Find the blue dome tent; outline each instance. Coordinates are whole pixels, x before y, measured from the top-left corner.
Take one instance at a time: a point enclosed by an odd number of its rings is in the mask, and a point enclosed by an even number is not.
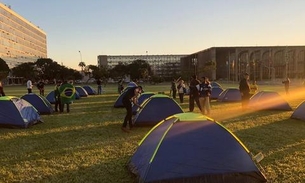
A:
[[[25,100],[35,107],[39,113],[40,114],[52,114],[54,111],[51,104],[44,96],[38,95],[34,93],[30,93],[22,96],[21,98]]]
[[[97,91],[96,93],[95,89],[94,89],[89,85],[85,85],[87,86],[83,86],[83,87],[86,91],[88,94],[89,95],[96,95]]]
[[[161,94],[155,94],[145,101],[145,102],[141,104],[142,109],[140,109],[134,118],[134,124],[138,126],[154,125],[171,115],[179,113],[183,113],[183,111],[181,107],[175,100],[171,98],[167,95]]]
[[[87,91],[81,86],[75,86],[75,89],[78,93],[80,97],[87,97],[88,95]]]
[[[49,93],[46,97],[46,98],[51,104],[55,104],[55,101],[54,90],[50,92]],[[77,91],[75,91],[75,99],[78,99],[76,100],[80,99],[80,97]]]
[[[46,99],[52,104],[55,104],[55,98],[54,94],[55,96],[54,91],[53,89],[51,92],[49,92],[47,96],[46,95]]]
[[[241,100],[241,95],[239,89],[235,88],[229,88],[225,90],[221,93],[220,94],[217,100],[217,101],[222,102],[240,102]]]
[[[154,95],[156,94],[152,92],[144,92],[146,93],[142,93],[139,97],[138,100],[138,104],[141,105],[145,100]],[[137,105],[133,105],[132,110],[133,114],[136,114],[138,109],[138,106]]]
[[[114,108],[123,108],[124,106],[122,101],[123,97],[128,90],[129,89],[133,87],[126,87],[122,92],[117,98],[114,104]]]
[[[28,102],[26,100],[22,99],[12,96],[4,96],[0,97],[0,125],[1,127],[18,128],[27,128],[38,123],[42,122],[39,115],[37,110]]]
[[[250,98],[248,106],[251,108],[258,110],[277,110],[290,111],[292,110],[291,106],[288,103],[281,95],[274,91],[261,91],[255,94]]]
[[[213,100],[217,100],[219,96],[224,90],[220,87],[214,87],[216,88],[212,87],[212,89],[210,99]]]
[[[292,114],[291,117],[292,119],[296,119],[300,120],[305,121],[305,101],[304,101],[300,104],[299,104]]]
[[[222,86],[217,82],[214,81],[212,82],[211,83],[212,88],[222,88]]]
[[[146,183],[151,182],[166,183],[164,182],[186,183],[184,182],[201,183],[260,183],[267,182],[266,178],[252,159],[250,152],[240,140],[231,132],[223,126],[209,118],[197,113],[180,113],[169,117],[161,122],[150,130],[146,136],[142,140],[128,163],[128,169],[137,176],[139,182]]]

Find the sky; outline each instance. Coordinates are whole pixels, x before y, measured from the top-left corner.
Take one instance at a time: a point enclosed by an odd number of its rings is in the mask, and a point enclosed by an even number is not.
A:
[[[211,47],[234,46],[290,46],[305,45],[305,0],[299,0],[25,0],[0,0],[2,4],[10,5],[11,9],[47,33],[47,56],[55,61],[68,67],[79,70],[78,64],[82,61],[87,65],[97,65],[97,55],[137,55],[178,54],[191,54]]]

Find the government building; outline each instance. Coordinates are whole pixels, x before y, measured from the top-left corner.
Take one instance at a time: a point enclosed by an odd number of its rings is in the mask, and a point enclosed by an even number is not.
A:
[[[173,76],[181,75],[181,68],[180,64],[181,58],[187,56],[182,54],[180,55],[172,55],[168,54],[170,55],[100,55],[97,57],[98,61],[98,66],[104,66],[108,68],[112,68],[120,63],[125,64],[131,64],[133,61],[138,60],[143,60],[147,62],[151,67],[152,71],[154,75],[159,76],[165,79],[172,79]]]
[[[247,72],[250,76],[250,80],[262,81],[263,80],[270,80],[283,79],[287,77],[297,79],[301,79],[305,78],[305,46],[252,46],[248,47],[213,47],[194,53],[193,53],[181,58],[181,71],[183,75],[188,76],[192,74],[197,74],[199,77],[206,76],[212,80],[216,80],[239,81],[242,75]]]
[[[173,55],[120,55],[116,56],[98,55],[98,66],[105,66],[112,68],[120,63],[128,64],[138,59],[147,61],[150,65],[154,74],[167,79],[172,78],[175,74],[180,76],[187,81],[191,76],[195,74],[200,78],[205,76],[212,80],[239,81],[245,72],[250,75],[250,80],[254,80],[259,81],[268,80],[270,81],[283,79],[287,77],[297,79],[301,79],[305,78],[305,46],[255,46],[241,47],[212,47],[204,50],[189,54]]]
[[[47,48],[46,33],[37,26],[33,24],[12,10],[11,7],[0,3],[0,58],[6,62],[10,69],[22,63],[31,62],[35,62],[39,58],[47,58]]]

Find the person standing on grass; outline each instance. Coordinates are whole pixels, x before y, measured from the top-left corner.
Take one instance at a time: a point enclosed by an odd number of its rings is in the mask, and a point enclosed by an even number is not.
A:
[[[126,116],[125,116],[123,124],[121,128],[124,132],[130,132],[130,130],[133,126],[132,121],[132,104],[136,105],[140,108],[141,108],[139,104],[137,103],[138,99],[138,97],[142,92],[142,87],[140,86],[136,86],[128,89],[125,93],[122,99],[122,102],[124,106],[126,109]],[[129,130],[127,127],[127,122],[129,125]]]
[[[0,97],[2,96],[6,96],[5,95],[3,87],[1,80],[0,83]]]
[[[97,85],[98,89],[97,92],[98,90],[98,94],[99,96],[102,92],[102,81],[99,79],[97,79]]]
[[[121,78],[118,82],[118,93],[121,94],[124,89],[123,82],[125,81],[122,79]]]
[[[176,99],[177,87],[176,85],[177,81],[178,80],[173,79],[171,83],[171,91],[173,99]]]
[[[60,86],[59,88],[60,94],[61,110],[60,112],[63,112],[64,110],[64,106],[66,103],[66,110],[68,114],[70,111],[70,104],[74,102],[73,101],[75,98],[75,88],[72,83],[74,82],[69,82],[65,80]]]
[[[205,110],[209,116],[210,112],[210,98],[212,87],[207,77],[202,77],[202,81],[199,88],[199,92],[200,94],[199,99],[201,107],[201,110],[202,114],[205,114]]]
[[[177,85],[178,92],[180,103],[183,103],[184,101],[184,95],[186,92],[186,87],[184,83],[184,80],[180,80],[178,86]]]
[[[288,77],[283,81],[282,82],[284,85],[285,91],[287,96],[288,94],[289,96],[289,90],[290,80]]]
[[[26,82],[27,88],[28,93],[32,93],[32,89],[33,85],[31,79],[28,79],[27,84]]]
[[[45,84],[43,80],[42,79],[37,83],[37,87],[40,93],[40,95],[44,96],[44,88]]]
[[[59,88],[61,84],[61,81],[57,81],[54,91],[55,107],[55,112],[62,111],[61,106],[60,93]]]
[[[243,110],[245,110],[248,106],[249,100],[251,96],[250,93],[249,75],[248,73],[247,73],[245,73],[244,76],[243,80],[242,78],[239,84],[239,89],[241,94],[241,98],[242,102],[241,100]]]
[[[198,80],[196,75],[193,75],[191,80],[190,83],[189,90],[190,88],[189,101],[189,111],[192,112],[193,112],[194,108],[194,103],[195,101],[197,105],[201,112],[201,108],[199,100],[199,93],[198,89],[199,87],[200,81]]]

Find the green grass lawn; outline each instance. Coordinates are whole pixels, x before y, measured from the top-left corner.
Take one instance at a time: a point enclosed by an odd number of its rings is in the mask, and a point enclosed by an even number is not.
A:
[[[131,133],[125,133],[120,130],[125,113],[125,108],[113,108],[114,102],[118,96],[116,85],[106,85],[103,95],[97,95],[81,98],[72,104],[70,113],[55,113],[51,115],[41,115],[44,123],[33,126],[27,129],[12,129],[0,128],[0,182],[21,182],[25,183],[40,182],[64,183],[102,182],[109,183],[136,182],[135,177],[127,170],[126,165],[136,148],[138,143],[151,128],[136,127]],[[246,113],[241,111],[240,103],[221,103],[212,101],[212,108],[211,117],[218,121],[234,133],[246,146],[254,154],[261,152],[266,156],[260,163],[269,182],[288,183],[305,182],[305,121],[289,119],[293,111],[254,111]],[[298,86],[293,86],[289,97],[284,96],[282,84],[259,86],[259,90],[275,90],[282,94],[294,110],[305,98],[301,92],[295,90]],[[23,96],[27,91],[25,86],[4,86],[6,95]],[[157,85],[143,85],[145,90],[154,92],[163,91],[169,95],[170,83]],[[181,106],[186,113],[188,110],[188,96]],[[53,90],[54,86],[46,86],[46,94]],[[237,84],[223,84],[224,88],[238,85]],[[195,107],[195,113],[200,111]],[[34,92],[39,93],[35,87]]]

